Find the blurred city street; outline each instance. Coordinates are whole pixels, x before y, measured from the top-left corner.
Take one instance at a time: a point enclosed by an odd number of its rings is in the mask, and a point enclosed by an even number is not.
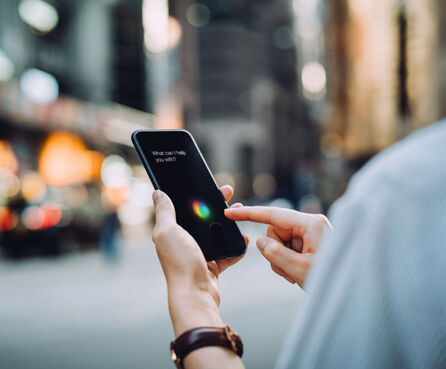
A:
[[[166,286],[150,234],[154,221],[152,195],[154,188],[131,140],[133,132],[186,129],[193,137],[218,186],[231,185],[235,191],[231,202],[288,208],[307,213],[324,214],[344,192],[350,180],[373,156],[414,132],[446,116],[446,1],[434,0],[263,0],[0,0],[0,369],[172,368],[169,346],[173,333],[167,306]],[[244,362],[247,368],[271,369],[305,293],[275,274],[254,245],[257,238],[265,232],[264,225],[240,224],[252,241],[245,258],[220,276],[223,320],[240,333],[245,345]],[[178,166],[170,166],[168,183],[182,202],[190,191],[192,210],[210,226],[217,222],[201,194],[208,173],[196,175],[193,170],[200,167],[189,150],[171,140],[158,149],[159,140],[145,144],[143,149],[176,162],[170,153],[182,152]],[[160,189],[170,191],[157,178]]]
[[[0,367],[5,369],[38,368],[52,369],[73,368],[172,368],[168,346],[173,334],[168,314],[165,284],[150,235],[143,237],[125,237],[121,261],[114,265],[105,264],[101,254],[95,251],[61,257],[57,259],[37,259],[14,263],[3,261],[0,266]],[[244,361],[247,368],[272,368],[277,354],[303,293],[297,286],[291,285],[273,273],[255,246],[255,239],[264,232],[264,227],[242,224],[243,229],[251,238],[252,243],[244,260],[224,273],[220,278],[223,319],[239,332],[245,343]]]

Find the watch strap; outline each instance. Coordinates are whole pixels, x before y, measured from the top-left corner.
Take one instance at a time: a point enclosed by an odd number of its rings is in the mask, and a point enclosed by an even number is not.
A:
[[[191,352],[202,347],[213,346],[220,346],[228,348],[241,357],[243,353],[243,344],[239,335],[227,325],[223,327],[200,327],[189,330],[180,335],[176,340],[172,341],[170,346],[173,360],[178,368],[182,368],[183,359]]]

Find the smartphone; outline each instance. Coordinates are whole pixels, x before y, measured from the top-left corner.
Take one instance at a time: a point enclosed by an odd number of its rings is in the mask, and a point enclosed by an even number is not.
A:
[[[246,249],[246,243],[236,223],[224,216],[224,209],[228,207],[192,135],[187,130],[137,130],[132,135],[132,142],[142,162],[155,189],[160,189],[170,197],[175,207],[177,223],[192,235],[200,247],[207,261],[230,258],[242,255]]]

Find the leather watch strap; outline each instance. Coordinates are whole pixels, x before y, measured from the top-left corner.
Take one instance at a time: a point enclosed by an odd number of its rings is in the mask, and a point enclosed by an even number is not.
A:
[[[180,335],[176,340],[171,342],[172,361],[174,361],[178,368],[182,368],[183,359],[191,352],[199,348],[210,346],[220,346],[225,347],[231,350],[241,357],[243,353],[243,344],[238,334],[227,325],[224,327],[200,327],[189,330]]]

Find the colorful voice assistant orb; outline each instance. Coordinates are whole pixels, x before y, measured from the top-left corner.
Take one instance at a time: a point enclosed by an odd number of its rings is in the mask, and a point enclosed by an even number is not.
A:
[[[192,207],[195,214],[202,219],[206,219],[209,218],[210,214],[210,210],[208,206],[202,202],[200,201],[193,201],[192,203]]]

